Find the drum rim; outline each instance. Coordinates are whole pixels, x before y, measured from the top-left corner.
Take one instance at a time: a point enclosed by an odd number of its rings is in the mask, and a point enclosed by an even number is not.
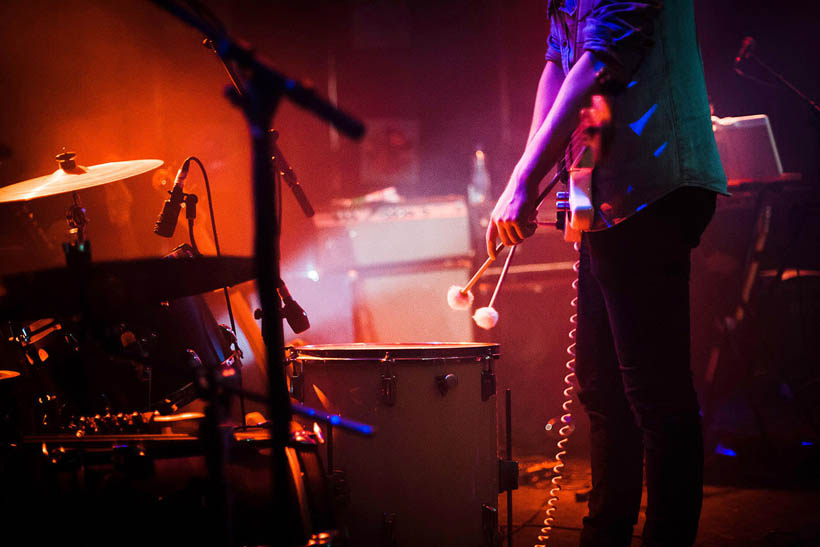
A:
[[[497,359],[499,355],[499,343],[467,342],[423,342],[421,343],[366,343],[320,344],[295,347],[289,347],[289,360],[294,361],[304,360],[343,361],[421,361],[451,359],[483,359],[490,358]]]

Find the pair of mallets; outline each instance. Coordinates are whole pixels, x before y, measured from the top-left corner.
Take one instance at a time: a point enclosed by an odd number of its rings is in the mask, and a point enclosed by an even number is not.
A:
[[[487,330],[491,329],[497,324],[499,317],[498,313],[494,307],[495,301],[508,272],[512,259],[515,253],[516,246],[511,246],[488,306],[479,308],[473,313],[473,319],[480,328]],[[468,310],[474,302],[473,287],[494,261],[493,257],[488,257],[464,287],[454,285],[449,288],[447,295],[448,305],[455,310]],[[562,162],[552,180],[539,195],[536,205],[536,211],[559,180],[565,179],[567,173]],[[495,249],[497,257],[505,245],[500,242]]]

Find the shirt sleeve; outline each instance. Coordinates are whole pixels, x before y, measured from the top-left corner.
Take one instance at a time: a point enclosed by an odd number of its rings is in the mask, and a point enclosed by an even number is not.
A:
[[[550,30],[547,41],[547,49],[545,57],[545,61],[552,61],[562,67],[562,60],[560,46],[560,39],[556,30],[556,24],[554,20],[550,24]]]
[[[650,0],[643,2],[627,2],[612,0],[598,0],[586,20],[582,32],[583,50],[592,52],[604,65],[605,79],[611,80],[618,85],[626,85],[640,64],[644,53],[653,43],[653,23],[662,11],[662,0]]]

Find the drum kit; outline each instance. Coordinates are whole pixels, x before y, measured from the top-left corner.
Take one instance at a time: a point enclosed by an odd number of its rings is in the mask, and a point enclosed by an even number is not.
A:
[[[0,189],[0,204],[72,196],[66,215],[71,241],[62,245],[67,266],[3,276],[0,280],[0,506],[7,537],[26,537],[27,544],[142,545],[347,545],[389,547],[428,545],[499,547],[497,494],[515,489],[518,465],[510,460],[509,426],[507,460],[497,459],[494,361],[500,357],[497,344],[449,343],[399,344],[349,344],[285,348],[281,319],[291,299],[279,277],[279,225],[276,216],[277,188],[284,179],[308,214],[309,209],[269,130],[282,97],[322,118],[342,134],[358,140],[365,126],[305,85],[277,71],[245,44],[229,37],[223,25],[199,3],[152,2],[198,31],[221,61],[234,87],[227,96],[243,113],[250,129],[254,218],[254,258],[221,256],[203,257],[198,254],[186,205],[192,241],[163,258],[93,262],[87,228],[88,220],[78,192],[144,174],[163,165],[161,160],[132,160],[81,167],[71,152],[57,155],[58,171]],[[218,325],[202,295],[250,280],[256,279],[267,360],[267,395],[242,386],[242,355],[233,328]],[[166,212],[173,217],[190,197],[174,188],[154,232],[163,235],[170,232]],[[244,409],[244,400],[268,404],[269,419]]]
[[[63,246],[67,266],[3,276],[0,286],[0,327],[3,337],[0,370],[0,409],[2,509],[24,521],[30,513],[46,514],[64,525],[51,530],[54,540],[78,539],[67,531],[88,512],[104,513],[106,525],[83,533],[85,543],[109,542],[107,533],[131,511],[155,513],[168,510],[177,517],[186,510],[191,518],[202,517],[188,508],[202,492],[193,486],[207,479],[206,453],[198,429],[209,409],[202,384],[216,372],[220,377],[220,389],[241,390],[241,353],[231,328],[217,324],[201,294],[255,278],[254,260],[243,257],[202,257],[185,245],[166,258],[92,262],[86,215],[79,192],[149,172],[163,164],[160,160],[121,161],[85,167],[78,165],[72,152],[57,155],[58,169],[50,174],[0,188],[0,204],[71,195],[66,217],[71,241]],[[231,479],[232,506],[242,542],[261,542],[263,526],[250,524],[248,517],[263,523],[265,485],[270,483],[270,468],[259,463],[268,459],[270,436],[265,427],[235,427],[226,419],[217,425],[231,433],[230,456],[224,461],[225,475]],[[302,536],[329,536],[333,525],[327,503],[320,492],[324,487],[315,432],[295,431],[287,448],[294,489],[303,499],[310,490],[313,514],[303,502]],[[44,542],[50,530],[43,530],[33,543]],[[186,531],[182,544],[197,536]],[[158,523],[167,522],[168,516],[155,515]]]
[[[202,257],[186,246],[166,258],[92,262],[86,214],[78,192],[149,172],[163,164],[158,160],[121,161],[86,167],[78,166],[72,153],[61,153],[55,173],[0,188],[0,203],[71,196],[66,216],[71,241],[63,246],[67,266],[6,275],[0,283],[0,328],[4,340],[0,357],[0,476],[4,511],[22,525],[36,514],[51,517],[56,526],[35,532],[34,543],[78,538],[75,524],[95,513],[103,523],[80,533],[85,544],[103,544],[120,533],[129,516],[140,513],[152,523],[133,532],[133,540],[164,544],[210,543],[214,529],[198,523],[218,520],[209,450],[219,450],[202,430],[212,406],[213,371],[217,372],[219,397],[249,393],[241,387],[241,353],[231,328],[217,324],[201,294],[254,279],[254,260],[242,257]],[[288,348],[285,364],[294,414],[287,451],[291,494],[299,521],[293,524],[302,545],[496,545],[498,478],[493,362],[499,356],[497,344],[346,344]],[[219,476],[229,488],[230,536],[236,544],[270,544],[266,516],[276,506],[271,504],[270,431],[264,417],[253,427],[233,403],[218,425],[226,439]],[[365,419],[366,425],[341,416]]]

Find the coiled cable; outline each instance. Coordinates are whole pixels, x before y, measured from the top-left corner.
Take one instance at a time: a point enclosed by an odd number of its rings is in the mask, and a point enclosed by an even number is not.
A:
[[[540,533],[536,538],[539,542],[546,542],[550,537],[561,490],[562,472],[565,465],[563,459],[567,452],[567,444],[570,436],[574,429],[572,425],[572,414],[569,406],[574,402],[573,395],[575,388],[575,356],[577,323],[578,287],[579,283],[578,274],[580,267],[580,259],[574,263],[572,268],[576,275],[571,285],[575,293],[571,301],[571,306],[575,309],[569,319],[571,326],[568,335],[571,341],[566,350],[570,357],[565,366],[568,371],[563,380],[566,387],[563,391],[565,399],[561,406],[564,412],[560,419],[561,425],[558,431],[559,439],[556,445],[558,450],[555,456],[556,463],[553,467],[551,482],[553,486],[549,491],[546,513]],[[575,242],[574,247],[576,251],[580,250],[579,243]],[[542,543],[538,543],[533,547],[545,547]]]

